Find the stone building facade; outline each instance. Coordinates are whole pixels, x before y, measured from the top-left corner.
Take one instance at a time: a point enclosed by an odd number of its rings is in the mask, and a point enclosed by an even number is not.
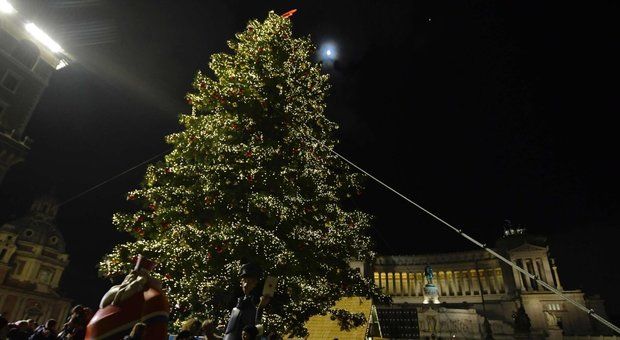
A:
[[[44,323],[47,319],[65,320],[71,306],[71,300],[61,296],[58,292],[59,283],[64,270],[69,262],[63,237],[53,222],[57,212],[57,202],[51,198],[45,197],[34,202],[29,212],[26,216],[4,224],[0,229],[0,313],[9,320],[33,319],[40,323]]]
[[[52,49],[42,43],[33,36],[32,29],[28,31],[25,19],[12,7],[8,1],[4,1],[0,11],[0,184],[10,167],[22,161],[30,149],[31,140],[23,133],[40,98],[55,70],[67,65],[69,59],[64,52]]]
[[[393,338],[424,338],[432,335],[453,338],[482,338],[485,332],[484,315],[487,319],[495,339],[514,338],[514,315],[519,306],[523,306],[531,324],[531,333],[534,338],[557,338],[574,335],[610,334],[608,330],[604,328],[582,311],[494,257],[484,250],[424,255],[396,256],[379,256],[372,268],[372,274],[376,285],[393,297],[393,306],[375,306],[377,313],[372,323],[371,332],[377,334],[383,323],[384,337]],[[530,235],[521,230],[509,230],[496,244],[495,250],[566,295],[605,316],[603,301],[597,297],[588,298],[582,291],[565,288],[562,284],[556,263],[551,257],[544,238]],[[435,284],[439,294],[439,304],[424,304],[424,287],[427,282],[423,272],[428,264],[433,267]],[[402,315],[415,315],[414,323],[402,321],[408,319]],[[402,320],[394,324],[393,320]]]

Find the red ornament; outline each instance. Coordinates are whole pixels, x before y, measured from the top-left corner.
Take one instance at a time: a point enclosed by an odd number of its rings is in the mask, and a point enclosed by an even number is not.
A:
[[[148,208],[153,211],[156,210],[156,205],[154,204],[150,204],[149,203]]]
[[[166,230],[167,229],[170,227],[170,224],[166,222],[161,224],[162,228],[162,229]]]
[[[165,278],[169,280],[173,279],[171,278],[173,277],[169,274],[164,275]]]
[[[254,176],[250,174],[250,175],[247,176],[247,178],[248,182],[252,183],[254,179]]]
[[[206,255],[207,259],[208,260],[209,260],[213,257],[212,256],[210,252],[207,252],[207,257]]]
[[[201,82],[200,84],[200,88],[205,89],[206,87],[206,83],[205,82]]]
[[[145,220],[144,216],[141,215],[137,217],[136,220],[136,221],[141,222],[143,222]]]
[[[132,201],[136,199],[136,196],[133,194],[131,194],[127,196],[127,200]]]
[[[132,230],[136,233],[140,235],[141,236],[145,235],[144,234],[144,232],[142,228],[138,227],[134,227]]]
[[[168,167],[166,168],[165,169],[165,173],[168,173],[166,174],[171,173],[171,169]]]
[[[191,98],[187,98],[187,100],[186,100],[188,105],[193,105],[193,102]]]
[[[245,156],[249,158],[250,156],[251,158],[253,154],[251,150],[247,150],[249,151],[246,151]]]
[[[238,125],[236,123],[232,123],[231,128],[232,126],[233,130],[238,130]]]
[[[214,248],[217,253],[220,254],[224,251],[224,248],[219,246],[215,246],[215,248]]]

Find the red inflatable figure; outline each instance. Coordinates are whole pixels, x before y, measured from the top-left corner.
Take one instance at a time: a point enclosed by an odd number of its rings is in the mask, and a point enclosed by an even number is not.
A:
[[[167,327],[169,312],[169,303],[161,287],[161,283],[149,275],[155,264],[139,254],[134,270],[128,275],[120,285],[113,286],[103,297],[98,310],[92,318],[87,327],[85,339],[100,340],[112,340],[121,339],[129,333],[134,324],[141,322],[146,323],[145,339],[160,340],[168,339]]]

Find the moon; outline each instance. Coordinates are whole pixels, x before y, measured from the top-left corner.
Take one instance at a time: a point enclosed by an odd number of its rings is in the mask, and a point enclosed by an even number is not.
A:
[[[333,42],[326,42],[322,44],[321,45],[318,51],[318,58],[325,62],[331,62],[337,59],[338,57],[338,52],[337,45]]]

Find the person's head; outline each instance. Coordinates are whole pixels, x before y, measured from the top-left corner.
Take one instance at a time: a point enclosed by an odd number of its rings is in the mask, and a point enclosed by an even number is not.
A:
[[[191,334],[188,330],[184,330],[180,332],[179,333],[175,339],[178,340],[191,340],[192,336]]]
[[[8,321],[4,316],[0,315],[0,330],[3,329],[8,326],[9,322]]]
[[[255,288],[258,282],[260,275],[260,267],[252,263],[247,263],[242,266],[240,270],[239,275],[241,279],[240,281],[240,285],[244,294],[247,295]]]
[[[134,325],[131,331],[130,336],[140,339],[144,337],[145,332],[146,328],[146,324],[141,322],[139,322]]]
[[[242,331],[242,340],[255,340],[258,334],[258,329],[256,328],[257,327],[252,325],[248,325],[244,327]]]
[[[181,329],[182,331],[186,331],[190,332],[191,335],[199,335],[201,327],[201,323],[198,319],[194,318],[192,318],[187,320],[182,324]]]
[[[55,330],[57,323],[58,322],[54,319],[49,319],[45,324],[45,328],[51,330]]]
[[[37,326],[37,324],[35,320],[33,319],[29,319],[27,320],[28,326],[28,327],[30,330],[34,330]]]
[[[28,322],[27,320],[22,320],[17,322],[17,327],[18,325],[19,330],[24,331],[28,330],[29,327]]]
[[[77,305],[74,307],[73,308],[71,313],[74,314],[82,314],[83,312],[84,307],[81,305]]]

